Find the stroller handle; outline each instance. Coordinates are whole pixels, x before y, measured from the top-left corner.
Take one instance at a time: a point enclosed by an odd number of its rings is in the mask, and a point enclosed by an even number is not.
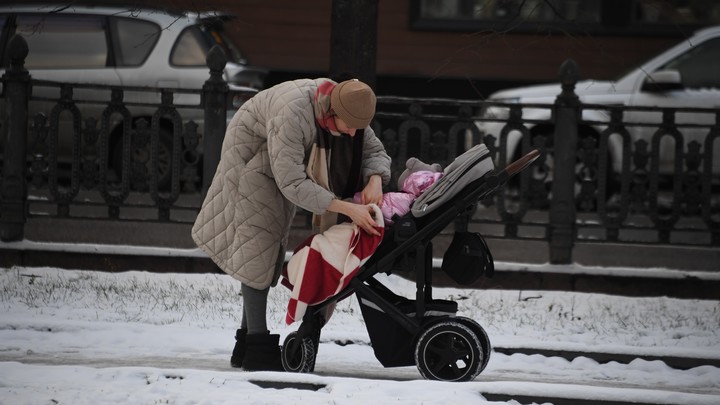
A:
[[[511,178],[525,169],[533,163],[540,155],[540,151],[537,149],[533,149],[525,155],[506,166],[506,168],[487,178],[487,183],[490,189],[489,193],[493,192],[506,183]]]
[[[509,177],[511,177],[518,173],[522,171],[530,165],[540,156],[540,152],[538,149],[534,149],[527,153],[527,154],[508,165],[505,170]]]

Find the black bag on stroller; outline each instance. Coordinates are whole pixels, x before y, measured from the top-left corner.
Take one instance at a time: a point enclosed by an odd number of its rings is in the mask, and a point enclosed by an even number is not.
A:
[[[481,234],[472,232],[463,232],[457,231],[443,257],[441,268],[454,281],[461,285],[468,285],[474,283],[480,276],[492,277],[494,273],[494,263],[492,255],[484,239]]]

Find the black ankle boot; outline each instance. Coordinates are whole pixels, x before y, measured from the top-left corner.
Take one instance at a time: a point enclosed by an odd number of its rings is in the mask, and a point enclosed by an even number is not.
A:
[[[279,334],[260,333],[256,334],[246,334],[246,350],[244,359],[242,364],[242,368],[249,371],[284,371],[281,359],[281,352],[279,344]]]
[[[245,356],[246,350],[246,343],[247,329],[237,329],[235,337],[236,342],[233,350],[230,362],[232,367],[237,368],[241,368]]]

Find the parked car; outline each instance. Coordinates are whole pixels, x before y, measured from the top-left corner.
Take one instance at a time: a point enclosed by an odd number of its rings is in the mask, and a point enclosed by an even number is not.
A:
[[[636,107],[693,107],[711,109],[720,109],[720,25],[697,31],[694,35],[654,57],[614,81],[584,80],[577,83],[574,90],[582,103]],[[487,101],[500,103],[543,104],[551,105],[562,90],[560,84],[530,86],[504,90],[492,94]],[[701,124],[697,128],[684,127],[681,132],[685,143],[685,152],[690,141],[704,142],[716,118],[716,111],[676,113],[676,124]],[[540,135],[548,136],[551,142],[554,131],[550,108],[529,108],[523,108],[523,119],[532,121],[526,124],[532,137]],[[491,134],[498,138],[508,116],[509,108],[500,106],[488,106],[480,115],[486,119],[499,119],[499,121],[477,121],[477,126],[482,134]],[[582,119],[599,123],[595,125],[583,124],[579,129],[580,134],[596,136],[608,126],[601,124],[609,121],[609,113],[605,110],[583,109]],[[624,113],[624,123],[658,124],[662,122],[662,114],[658,111],[631,110]],[[664,138],[660,148],[659,170],[661,174],[673,174],[673,143]],[[609,155],[614,173],[620,173],[622,146],[619,137],[611,137],[609,141]],[[658,125],[641,126],[627,125],[633,142],[640,139],[650,140]],[[519,155],[521,135],[518,131],[511,131],[507,139],[508,161]],[[720,140],[715,140],[713,148],[713,174],[720,174]],[[552,165],[551,155],[548,160]]]
[[[9,40],[16,34],[23,36],[30,50],[24,64],[34,79],[103,85],[193,89],[200,89],[209,77],[206,56],[213,45],[221,46],[228,60],[224,70],[224,79],[230,84],[235,108],[263,87],[267,69],[250,65],[223,30],[224,24],[233,17],[218,13],[167,12],[157,9],[132,7],[23,5],[0,6],[0,75],[10,64],[6,53]],[[171,135],[166,125],[161,125],[160,171],[164,181],[169,179],[169,159]],[[119,152],[122,121],[114,117],[110,146],[111,164],[119,165],[122,156]],[[127,92],[124,101],[159,103],[158,94]],[[135,121],[145,118],[149,123],[155,106],[136,106],[129,109]],[[84,118],[91,116],[99,119],[103,105],[77,104]],[[63,136],[59,146],[59,158],[61,162],[71,156],[71,136]],[[39,111],[48,114],[54,103],[31,100],[30,119]],[[90,100],[94,97],[108,101],[108,92],[94,91],[85,89],[74,93],[79,97]],[[193,120],[202,125],[203,109],[188,109],[181,112],[184,121]],[[62,114],[59,133],[64,134],[73,129],[69,114]],[[175,102],[199,103],[199,95],[176,95]],[[137,157],[148,156],[147,145],[138,145],[132,152]],[[33,98],[41,97],[51,89],[33,88]],[[4,118],[4,100],[0,97],[0,118]],[[0,143],[0,157],[3,151],[4,138]]]

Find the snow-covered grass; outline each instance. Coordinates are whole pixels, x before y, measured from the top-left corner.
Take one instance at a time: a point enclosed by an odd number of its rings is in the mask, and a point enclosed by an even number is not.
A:
[[[228,362],[243,309],[239,283],[223,274],[161,274],[139,271],[117,273],[19,267],[0,270],[0,404],[195,403],[388,403],[473,403],[483,403],[482,393],[508,392],[526,395],[574,396],[577,390],[589,397],[647,400],[650,391],[638,387],[666,387],[657,403],[720,404],[720,369],[708,365],[685,371],[671,369],[663,363],[637,360],[629,364],[600,364],[585,357],[574,360],[494,353],[486,370],[472,383],[448,383],[424,381],[415,367],[383,368],[374,357],[356,298],[342,300],[323,331],[315,375],[252,373],[230,368]],[[720,301],[658,297],[630,297],[564,292],[435,288],[433,296],[458,301],[459,315],[473,318],[484,327],[496,347],[530,347],[659,355],[672,355],[720,359]],[[284,324],[289,291],[281,286],[271,290],[268,312],[269,327],[282,338],[299,326]],[[325,386],[321,390],[261,389],[250,380],[287,381]],[[415,284],[395,276],[380,276],[382,282],[396,292],[412,298]]]

